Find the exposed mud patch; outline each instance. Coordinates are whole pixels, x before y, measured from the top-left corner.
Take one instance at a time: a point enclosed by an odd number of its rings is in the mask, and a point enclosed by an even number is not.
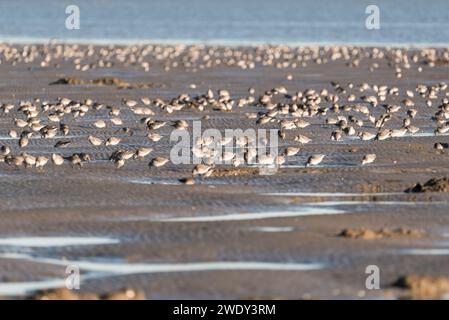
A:
[[[393,230],[389,229],[372,230],[366,229],[345,229],[340,232],[337,236],[348,238],[356,239],[371,240],[384,238],[397,237],[403,237],[401,236],[410,237],[414,237],[418,238],[423,236],[424,232],[417,230],[405,228],[398,228]]]
[[[132,84],[115,77],[104,77],[91,80],[87,80],[69,77],[61,78],[55,81],[50,83],[50,85],[84,85],[107,86],[115,86],[119,89],[132,89],[136,88],[143,89],[159,87],[165,87],[161,84],[157,83],[142,83]]]
[[[446,298],[449,293],[449,279],[445,277],[432,277],[424,276],[413,275],[409,276],[405,276],[398,279],[393,285],[393,286],[408,290],[407,297],[405,298],[414,299],[442,299]]]
[[[449,178],[433,178],[422,184],[419,183],[414,186],[405,190],[405,192],[412,193],[436,192],[449,192]]]

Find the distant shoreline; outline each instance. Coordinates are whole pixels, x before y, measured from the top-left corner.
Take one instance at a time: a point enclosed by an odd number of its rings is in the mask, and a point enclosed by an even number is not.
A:
[[[191,39],[187,40],[175,39],[163,40],[165,39],[88,39],[84,38],[78,39],[64,39],[38,38],[16,37],[4,37],[0,36],[0,43],[13,44],[30,44],[43,45],[52,43],[63,44],[96,45],[149,45],[153,44],[164,45],[203,45],[218,46],[241,47],[246,47],[272,45],[284,45],[292,47],[312,47],[335,46],[369,47],[396,48],[403,48],[407,49],[420,48],[449,48],[449,43],[394,43],[372,42],[328,42],[324,41],[320,42],[292,42],[272,41],[268,42],[260,41],[232,40],[199,40]]]

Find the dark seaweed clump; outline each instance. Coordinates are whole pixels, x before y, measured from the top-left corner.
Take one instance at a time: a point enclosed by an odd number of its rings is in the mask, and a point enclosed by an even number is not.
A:
[[[405,192],[412,193],[438,192],[449,192],[449,178],[432,178],[423,184],[419,183],[418,183],[414,186],[405,190]]]

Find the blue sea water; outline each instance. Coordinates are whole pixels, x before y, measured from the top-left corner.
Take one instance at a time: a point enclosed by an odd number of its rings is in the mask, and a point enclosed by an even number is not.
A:
[[[258,43],[315,44],[391,44],[420,46],[425,45],[449,46],[449,0],[274,0],[88,0],[0,0],[0,41],[21,42],[39,42],[51,40],[74,42],[130,43],[135,42],[251,44]],[[373,4],[380,8],[380,29],[369,30],[365,27],[366,7]],[[68,30],[65,26],[67,15],[65,10],[68,5],[77,5],[80,10],[80,30]]]

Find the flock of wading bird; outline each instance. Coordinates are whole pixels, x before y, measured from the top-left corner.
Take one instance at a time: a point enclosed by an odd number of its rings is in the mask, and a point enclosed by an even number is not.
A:
[[[179,68],[194,72],[204,69],[219,67],[235,67],[243,69],[253,69],[261,67],[273,67],[279,69],[298,69],[314,64],[324,64],[336,61],[343,61],[348,67],[357,68],[369,62],[369,71],[376,71],[383,63],[387,63],[395,72],[397,78],[401,78],[404,70],[412,69],[415,65],[418,71],[422,71],[424,66],[429,67],[449,64],[449,48],[442,49],[426,48],[412,50],[397,48],[379,48],[343,46],[309,47],[293,47],[285,45],[265,45],[241,47],[223,46],[189,45],[166,45],[148,44],[124,46],[113,45],[103,46],[52,43],[44,45],[26,45],[20,46],[0,43],[0,64],[12,65],[27,64],[38,65],[43,68],[59,68],[72,64],[76,70],[85,71],[121,67],[132,68],[147,72],[159,64],[166,71]]]
[[[427,85],[421,84],[409,90],[401,90],[397,87],[389,85],[341,83],[332,82],[330,89],[320,88],[291,93],[284,87],[274,88],[257,97],[253,88],[249,88],[247,97],[237,98],[224,89],[215,92],[209,89],[205,94],[197,95],[182,94],[170,100],[145,97],[135,100],[123,100],[123,106],[106,105],[92,100],[76,101],[66,98],[60,98],[55,101],[21,101],[17,104],[5,103],[0,107],[1,116],[13,122],[15,128],[9,132],[10,138],[18,140],[17,150],[12,144],[1,146],[0,161],[13,166],[42,168],[51,162],[55,165],[63,165],[65,161],[78,166],[95,159],[89,154],[84,152],[66,154],[55,152],[49,156],[32,154],[26,151],[30,138],[41,139],[58,139],[68,135],[72,126],[77,127],[77,119],[106,109],[109,117],[91,122],[91,127],[97,134],[84,137],[93,147],[116,146],[109,158],[117,168],[123,167],[128,160],[149,158],[153,151],[144,140],[139,148],[131,149],[125,139],[132,135],[135,121],[128,127],[121,118],[122,113],[127,107],[133,114],[141,117],[140,124],[149,133],[143,138],[156,143],[164,137],[159,130],[167,125],[182,130],[190,130],[188,120],[164,121],[157,116],[175,113],[182,110],[231,112],[242,107],[246,117],[253,120],[255,127],[274,126],[279,130],[279,139],[286,140],[286,131],[293,130],[300,132],[314,121],[319,121],[327,127],[334,127],[329,139],[338,141],[347,136],[359,137],[362,141],[381,140],[415,134],[420,130],[414,123],[418,110],[414,104],[427,105],[426,113],[433,111],[434,134],[446,134],[449,130],[449,94],[445,83]],[[360,68],[361,62],[369,61],[369,71],[374,71],[386,63],[398,79],[402,78],[403,71],[413,69],[422,72],[423,68],[449,64],[449,49],[422,49],[416,50],[338,46],[314,48],[296,48],[285,46],[232,47],[143,45],[137,46],[88,46],[56,44],[15,46],[0,43],[0,64],[14,66],[21,64],[32,64],[44,68],[59,68],[63,64],[73,64],[76,70],[85,71],[98,68],[133,67],[146,72],[159,64],[166,71],[180,67],[190,72],[222,66],[249,69],[261,67],[273,67],[279,69],[298,69],[313,64],[324,64],[335,61],[342,61],[350,68]],[[287,157],[292,157],[300,153],[303,145],[313,140],[303,132],[294,137],[292,146],[286,147],[279,156],[257,155],[248,136],[234,141],[237,147],[245,150],[244,160],[251,163],[283,165]],[[216,142],[205,139],[198,139],[191,148],[192,154],[203,159],[203,163],[195,166],[192,174],[206,177],[213,174]],[[220,160],[237,167],[243,164],[235,153],[227,151],[221,155]],[[319,165],[325,158],[325,154],[312,154],[306,161],[305,166]],[[170,159],[155,156],[148,164],[154,167],[163,167]],[[360,160],[362,166],[376,161],[376,154],[366,154]],[[55,151],[72,142],[66,139],[57,141],[54,147]],[[107,129],[117,126],[116,135],[111,135],[106,131],[98,136],[98,129]],[[402,125],[394,128],[386,124],[392,119],[401,120]],[[232,142],[225,138],[219,143],[226,145]],[[252,108],[245,113],[247,107],[258,107],[258,113]],[[436,144],[435,148],[444,148],[443,144]],[[193,183],[193,179],[186,179],[186,183]]]
[[[286,131],[295,130],[299,133],[303,129],[309,126],[312,119],[321,119],[323,125],[334,128],[329,138],[334,141],[339,141],[345,136],[354,136],[364,141],[388,139],[416,133],[421,130],[412,123],[418,113],[413,98],[418,94],[429,107],[436,103],[436,111],[432,118],[435,124],[434,135],[449,133],[449,94],[446,83],[441,83],[428,86],[419,84],[414,91],[408,89],[404,92],[399,104],[384,103],[388,96],[400,96],[400,89],[393,87],[363,84],[355,86],[351,83],[344,87],[332,82],[333,90],[323,89],[319,92],[312,89],[289,94],[285,87],[274,88],[257,97],[253,88],[249,89],[248,96],[234,100],[227,90],[222,89],[215,93],[209,89],[205,94],[194,96],[183,94],[169,101],[145,97],[138,100],[123,100],[124,108],[129,108],[132,113],[141,117],[139,125],[148,132],[144,138],[155,143],[164,137],[157,131],[167,125],[179,130],[189,130],[189,122],[185,120],[166,121],[158,120],[157,114],[172,114],[184,109],[194,110],[200,112],[210,109],[223,112],[231,112],[235,108],[260,107],[260,112],[244,112],[246,117],[253,120],[256,127],[274,125],[278,130],[278,135],[281,140],[286,139]],[[118,136],[105,134],[101,136],[89,135],[82,138],[95,147],[106,146],[117,146],[109,158],[117,168],[122,168],[129,159],[143,159],[150,156],[153,150],[142,140],[142,147],[131,149],[127,147],[125,134],[132,136],[134,128],[126,126],[121,118],[123,108],[98,103],[90,99],[80,102],[65,98],[59,98],[56,102],[42,101],[38,99],[11,104],[1,104],[2,117],[8,116],[15,126],[8,134],[12,140],[17,139],[17,147],[2,145],[0,152],[0,160],[12,166],[42,168],[51,162],[58,166],[67,161],[73,165],[81,166],[92,159],[91,155],[83,152],[65,155],[55,152],[51,156],[35,155],[26,152],[30,138],[45,139],[58,139],[68,135],[71,129],[69,125],[77,125],[76,119],[105,109],[109,117],[91,121],[90,127],[96,131],[110,127],[117,127],[116,133],[121,132]],[[304,134],[294,136],[293,142],[296,146],[285,147],[284,152],[276,156],[270,154],[258,155],[256,149],[249,147],[253,141],[247,136],[236,138],[235,145],[245,150],[244,161],[262,164],[282,165],[288,157],[294,156],[301,152],[301,146],[313,140]],[[192,174],[207,177],[213,173],[216,148],[214,139],[199,138],[191,149],[192,153],[204,160],[194,167]],[[235,152],[225,151],[219,160],[237,167],[242,164]],[[307,158],[306,166],[318,165],[325,159],[325,154],[314,154]],[[148,164],[153,167],[162,167],[170,160],[162,157],[154,157]],[[376,154],[365,154],[360,161],[363,166],[376,160]],[[394,128],[386,128],[386,124],[395,117],[400,120],[401,126]],[[64,139],[56,142],[54,146],[55,150],[70,144],[70,140]],[[233,139],[223,138],[218,143],[225,145],[234,143]],[[185,183],[193,183],[193,179],[188,178]],[[349,89],[360,94],[348,93]],[[210,115],[205,115],[201,119],[207,119]],[[374,93],[369,96],[366,92]]]

